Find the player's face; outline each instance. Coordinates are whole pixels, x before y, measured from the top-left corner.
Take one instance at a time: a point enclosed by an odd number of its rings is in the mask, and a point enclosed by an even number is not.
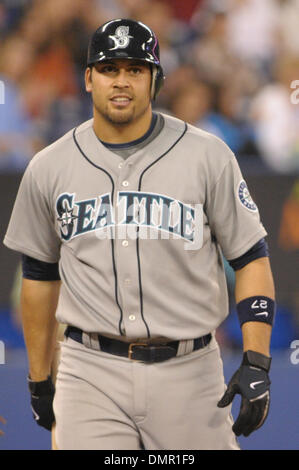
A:
[[[151,72],[150,65],[141,61],[131,60],[120,60],[111,60],[96,64],[90,71],[89,67],[86,71],[86,90],[92,93],[93,104],[96,113],[111,123],[118,125],[125,125],[136,121],[149,111],[150,107]]]

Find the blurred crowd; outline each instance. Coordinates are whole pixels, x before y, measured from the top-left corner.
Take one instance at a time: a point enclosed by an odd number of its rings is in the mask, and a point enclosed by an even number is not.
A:
[[[174,115],[220,137],[232,148],[238,159],[258,169],[283,173],[299,172],[299,104],[292,98],[294,80],[299,82],[299,0],[25,0],[0,0],[0,171],[23,171],[34,154],[83,121],[90,118],[92,112],[90,98],[84,89],[84,74],[89,37],[98,26],[112,18],[125,17],[139,20],[150,26],[159,38],[162,63],[166,77],[165,86],[154,105],[157,110]]]

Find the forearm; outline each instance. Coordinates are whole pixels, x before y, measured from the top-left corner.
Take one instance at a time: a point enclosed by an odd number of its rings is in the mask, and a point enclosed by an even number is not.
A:
[[[272,328],[270,325],[264,323],[256,322],[248,322],[243,324],[242,328],[243,342],[243,350],[244,352],[249,350],[253,351],[258,352],[267,356],[270,356],[270,344]]]
[[[249,297],[262,296],[268,297],[274,300],[275,296],[274,284],[271,270],[269,260],[268,258],[260,258],[250,263],[240,270],[236,271],[236,275],[235,298],[237,303]],[[243,344],[243,351],[251,350],[270,356],[271,325],[261,322],[250,321],[245,323],[242,326]]]
[[[23,279],[22,283],[21,300],[21,309],[23,328],[29,363],[29,371],[31,379],[35,381],[40,381],[45,380],[50,373],[56,340],[56,335],[58,323],[55,318],[55,314],[57,306],[61,281],[36,281]]]

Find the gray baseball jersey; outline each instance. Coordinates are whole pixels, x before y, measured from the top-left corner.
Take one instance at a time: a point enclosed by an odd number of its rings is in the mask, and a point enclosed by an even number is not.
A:
[[[175,340],[196,338],[215,330],[228,314],[226,281],[221,253],[229,260],[240,256],[267,234],[260,221],[258,209],[251,198],[234,155],[224,142],[214,136],[164,114],[164,127],[156,138],[125,160],[104,146],[95,135],[91,120],[86,122],[37,154],[30,163],[23,177],[4,242],[6,246],[43,261],[53,263],[58,262],[62,285],[57,312],[57,321],[75,326],[86,332],[97,332],[108,335],[122,335],[130,339],[163,337]]]

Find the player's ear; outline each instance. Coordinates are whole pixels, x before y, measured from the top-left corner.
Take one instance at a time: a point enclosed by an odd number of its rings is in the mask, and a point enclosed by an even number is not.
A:
[[[91,93],[92,91],[92,67],[87,67],[85,71],[85,88],[87,92]]]

